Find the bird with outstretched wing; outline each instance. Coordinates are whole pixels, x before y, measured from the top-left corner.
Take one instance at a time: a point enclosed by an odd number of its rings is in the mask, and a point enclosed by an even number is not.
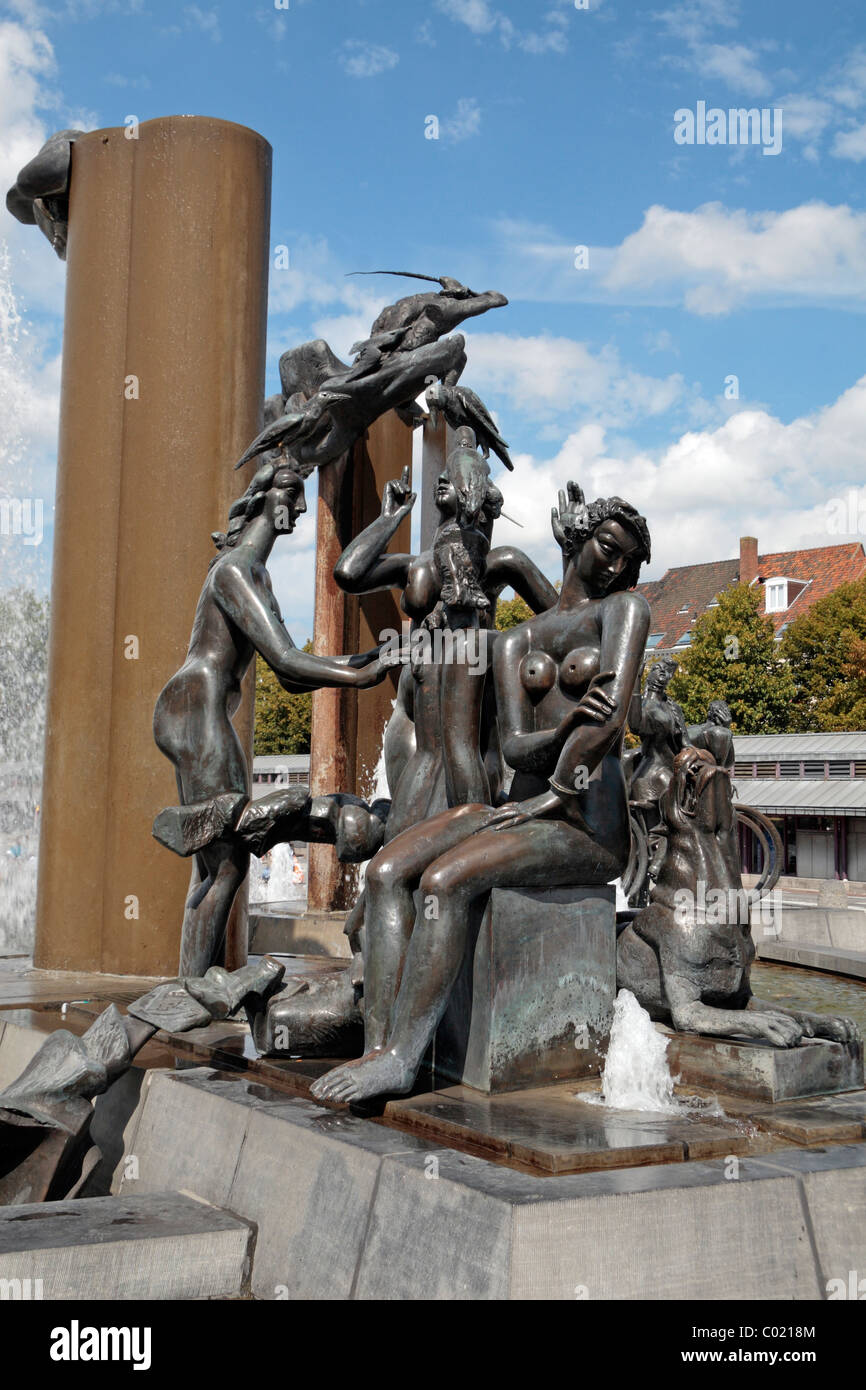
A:
[[[479,396],[469,388],[461,384],[449,385],[441,381],[429,386],[425,398],[433,422],[440,413],[454,430],[467,425],[474,431],[477,443],[486,458],[492,450],[506,467],[513,472],[513,465],[506,442],[500,434],[490,413]]]

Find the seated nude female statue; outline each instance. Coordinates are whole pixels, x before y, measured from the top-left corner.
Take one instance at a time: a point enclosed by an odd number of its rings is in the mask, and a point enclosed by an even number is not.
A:
[[[213,535],[219,553],[212,561],[199,598],[185,662],[160,693],[154,712],[154,734],[158,747],[175,765],[180,801],[184,807],[234,793],[249,800],[247,761],[231,720],[241,699],[241,681],[257,652],[275,672],[284,688],[293,692],[313,690],[324,686],[366,688],[383,679],[390,663],[373,652],[359,656],[317,656],[296,648],[283,622],[265,563],[279,534],[292,534],[297,518],[306,512],[303,481],[298,473],[277,459],[261,466],[244,495],[231,508],[228,532]],[[184,918],[179,971],[182,975],[199,976],[219,961],[233,899],[248,870],[249,850],[242,840],[228,835],[213,839],[196,853]]]
[[[368,912],[365,960],[365,1055],[320,1077],[312,1089],[321,1100],[352,1101],[409,1091],[443,1012],[473,930],[493,887],[606,884],[623,872],[629,850],[628,804],[620,759],[626,717],[645,648],[650,613],[645,599],[632,591],[642,562],[650,558],[650,542],[645,520],[620,498],[601,499],[587,506],[574,488],[566,518],[554,511],[554,530],[561,536],[568,566],[556,605],[498,638],[492,667],[503,756],[515,770],[510,803],[498,809],[477,803],[453,807],[404,831],[378,852],[367,870]],[[416,915],[413,893],[421,888],[422,910]]]

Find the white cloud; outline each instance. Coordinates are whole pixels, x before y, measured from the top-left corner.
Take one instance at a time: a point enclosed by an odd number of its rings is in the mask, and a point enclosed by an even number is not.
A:
[[[477,37],[496,36],[506,50],[514,46],[532,55],[541,55],[550,52],[565,53],[568,46],[567,30],[569,21],[564,13],[557,9],[551,9],[543,16],[545,28],[537,30],[520,30],[509,17],[485,0],[436,0],[436,8],[449,18],[464,25]],[[599,0],[595,0],[595,7],[598,8]]]
[[[296,531],[290,536],[279,538],[268,563],[268,570],[285,622],[295,644],[299,646],[312,637],[315,596],[315,572],[317,479],[315,475],[306,481],[305,488],[307,514],[301,518]]]
[[[720,78],[731,88],[749,95],[760,96],[768,94],[771,87],[770,81],[760,69],[758,53],[755,49],[741,44],[730,45],[710,44],[696,49],[695,60],[699,73],[706,78]]]
[[[853,51],[846,59],[839,70],[832,76],[829,94],[836,103],[850,110],[856,110],[866,100],[866,51],[861,47]]]
[[[214,42],[220,42],[222,37],[218,13],[213,9],[206,10],[195,4],[186,6],[184,11],[187,21],[187,27],[197,28]]]
[[[850,125],[852,114],[866,102],[866,47],[858,47],[811,83],[809,88],[790,88],[792,73],[782,68],[773,76],[763,70],[764,55],[774,52],[778,45],[770,38],[750,44],[716,42],[718,29],[734,30],[740,23],[740,8],[723,0],[693,1],[653,15],[668,37],[684,45],[685,53],[668,57],[668,61],[690,69],[708,81],[719,80],[743,96],[769,99],[768,105],[782,108],[785,139],[802,142],[804,157],[815,163],[820,156],[820,143],[825,134],[832,133],[831,154],[858,162],[866,158],[864,127]]]
[[[295,321],[290,325],[270,326],[269,362],[275,350],[277,356],[289,346],[314,336],[326,338],[337,355],[345,359],[352,345],[367,336],[372,323],[384,305],[400,295],[410,293],[419,287],[409,281],[362,275],[347,276],[331,251],[326,239],[302,236],[288,239],[291,267],[287,270],[272,268],[270,273],[269,316],[292,314]],[[276,228],[271,237],[275,246],[281,242]]]
[[[496,243],[477,272],[508,287],[511,299],[535,302],[582,302],[677,306],[702,315],[723,314],[747,304],[841,306],[858,309],[866,297],[866,212],[816,201],[777,212],[753,212],[709,202],[689,212],[655,204],[645,211],[640,227],[615,247],[588,247],[588,268],[575,269],[574,246],[552,228],[512,218],[499,218],[494,225]]]
[[[830,152],[836,157],[850,159],[859,163],[866,157],[866,123],[858,126],[836,133]]]
[[[53,508],[60,378],[59,350],[65,270],[36,226],[23,226],[4,211],[0,239],[0,493],[42,499],[47,536],[40,547],[29,547],[25,555],[12,537],[0,556],[0,586],[21,582],[45,586],[50,570],[50,530]],[[74,122],[64,118],[54,83],[56,68],[52,46],[43,30],[6,20],[0,24],[0,189],[5,191],[14,181],[20,168],[33,158],[51,130]],[[54,113],[50,126],[41,117],[45,110]]]
[[[732,30],[739,25],[739,6],[724,0],[700,0],[700,3],[687,3],[656,14],[652,17],[661,24],[667,36],[685,45],[685,55],[674,60],[678,65],[689,68],[708,81],[721,81],[735,92],[750,96],[761,96],[770,94],[772,83],[761,67],[763,52],[775,45],[770,40],[754,44],[717,42],[716,29]]]
[[[833,501],[861,487],[866,471],[866,380],[865,376],[830,405],[786,424],[762,409],[739,411],[718,428],[688,432],[662,451],[611,448],[601,423],[584,424],[567,438],[553,459],[516,456],[514,473],[496,477],[505,497],[505,510],[522,518],[523,531],[498,522],[497,539],[523,545],[551,574],[557,571],[558,553],[550,537],[549,513],[557,492],[571,477],[581,484],[589,497],[622,494],[648,517],[653,543],[653,561],[647,577],[660,575],[667,567],[735,556],[740,534],[756,534],[762,551],[836,544],[848,539],[866,540],[864,533],[839,534]],[[866,504],[859,511],[866,520]]]
[[[343,46],[340,57],[341,64],[348,75],[357,78],[371,78],[395,67],[399,62],[399,54],[387,47],[359,40],[347,40]]]
[[[866,300],[866,213],[815,201],[779,213],[730,210],[717,203],[706,204],[691,212],[680,212],[658,205],[648,208],[641,228],[629,236],[615,250],[602,281],[611,292],[662,290],[697,314],[721,314],[749,301],[772,299],[776,301],[856,304]]]
[[[132,78],[122,74],[114,73],[105,74],[104,80],[107,84],[121,88],[130,88],[142,90],[146,90],[150,88],[151,84],[149,77],[145,75]]]
[[[462,23],[476,34],[487,34],[499,26],[499,16],[485,0],[436,0],[437,8],[449,17]]]
[[[690,0],[685,3],[657,13],[653,16],[663,27],[671,37],[680,38],[692,46],[702,43],[714,27],[736,28],[739,23],[739,5],[728,0]]]
[[[447,140],[457,143],[472,137],[480,132],[481,124],[481,109],[477,101],[473,98],[459,98],[453,115],[444,119],[440,123],[440,136]]]
[[[811,159],[817,158],[818,150],[817,145],[821,137],[834,120],[835,113],[831,102],[825,99],[802,94],[788,94],[774,100],[774,105],[782,108],[784,136],[803,142],[805,155]]]
[[[500,333],[474,333],[469,336],[467,379],[482,395],[492,391],[508,399],[509,404],[532,418],[551,419],[564,413],[589,413],[618,428],[641,418],[660,416],[688,400],[688,387],[679,373],[662,378],[649,377],[624,367],[615,348],[607,346],[595,352],[586,343],[548,335],[517,337]]]

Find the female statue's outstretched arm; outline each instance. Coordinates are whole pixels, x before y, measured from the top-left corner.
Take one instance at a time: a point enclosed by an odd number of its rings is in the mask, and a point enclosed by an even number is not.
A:
[[[491,550],[487,557],[484,579],[485,590],[497,597],[504,588],[511,587],[527,604],[534,613],[541,613],[554,606],[559,596],[555,588],[532,560],[519,548],[511,546],[500,546]]]
[[[411,491],[408,466],[399,480],[389,480],[384,487],[381,515],[371,523],[346,547],[334,568],[334,579],[344,591],[355,594],[405,587],[412,556],[403,554],[387,554],[387,546],[401,523],[410,512],[417,495]]]
[[[275,673],[283,687],[292,693],[303,693],[323,687],[341,687],[368,688],[382,679],[388,668],[388,664],[377,658],[360,667],[344,664],[344,660],[308,653],[296,647],[284,624],[276,615],[263,594],[250,584],[243,572],[224,562],[213,575],[213,595],[221,610],[247,638]]]

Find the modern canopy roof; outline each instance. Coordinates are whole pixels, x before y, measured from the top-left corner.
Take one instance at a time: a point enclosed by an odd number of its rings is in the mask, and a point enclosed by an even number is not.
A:
[[[852,779],[802,779],[792,780],[769,778],[747,779],[737,777],[734,782],[737,803],[771,814],[866,816],[866,778]]]
[[[735,758],[739,761],[826,760],[840,760],[849,759],[854,761],[866,759],[866,730],[841,733],[793,733],[766,735],[734,735]]]

